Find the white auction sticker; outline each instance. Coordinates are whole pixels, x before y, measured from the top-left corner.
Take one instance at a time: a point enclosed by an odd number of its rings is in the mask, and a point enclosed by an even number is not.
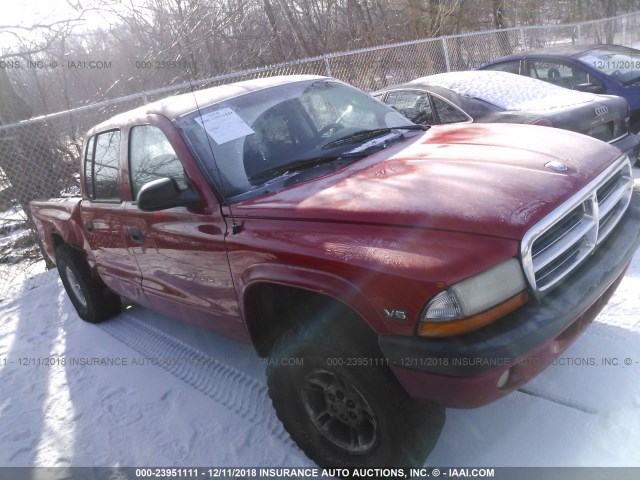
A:
[[[247,123],[235,112],[230,108],[224,108],[205,114],[200,117],[195,119],[197,123],[201,125],[209,136],[219,145],[255,133]]]

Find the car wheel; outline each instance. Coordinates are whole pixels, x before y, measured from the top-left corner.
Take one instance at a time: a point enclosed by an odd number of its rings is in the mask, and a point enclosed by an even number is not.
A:
[[[108,319],[120,312],[121,308],[121,298],[107,289],[102,282],[94,278],[89,267],[79,252],[66,245],[60,245],[56,250],[56,263],[59,274],[66,291],[78,314],[83,320],[93,323],[98,323]]]
[[[309,458],[324,468],[388,467],[399,468],[422,466],[436,443],[444,424],[445,408],[411,399],[397,381],[375,345],[367,345],[357,332],[333,325],[326,329],[315,323],[285,333],[273,349],[267,368],[267,379],[269,394],[277,414],[291,437]]]

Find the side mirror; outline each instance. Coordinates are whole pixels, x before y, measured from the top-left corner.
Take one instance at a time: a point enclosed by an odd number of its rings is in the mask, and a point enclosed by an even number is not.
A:
[[[582,83],[584,84],[579,84],[575,86],[575,89],[584,92],[597,94],[601,94],[605,93],[605,87],[602,85],[590,83]]]
[[[200,199],[196,192],[190,189],[185,191],[181,191],[175,179],[164,177],[144,184],[137,195],[137,205],[140,210],[145,211],[157,211],[181,206],[188,207],[198,207],[201,203]]]

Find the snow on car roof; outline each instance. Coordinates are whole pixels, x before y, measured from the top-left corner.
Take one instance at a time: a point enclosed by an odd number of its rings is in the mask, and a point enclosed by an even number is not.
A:
[[[595,98],[593,94],[566,89],[543,81],[511,73],[495,71],[464,71],[462,72],[452,72],[428,76],[413,80],[410,84],[421,84],[446,88],[466,97],[478,98],[509,111],[537,111],[563,107],[589,102]]]

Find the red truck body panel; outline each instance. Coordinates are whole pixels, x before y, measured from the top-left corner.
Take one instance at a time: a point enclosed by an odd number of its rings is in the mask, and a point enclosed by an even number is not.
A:
[[[334,173],[275,193],[232,205],[233,215],[237,217],[282,218],[377,224],[384,228],[389,225],[395,225],[489,235],[505,238],[521,239],[526,230],[605,169],[620,153],[617,149],[595,139],[555,129],[544,129],[544,141],[537,141],[539,131],[529,126],[479,124],[436,126],[422,135],[394,145]],[[569,170],[561,173],[544,167],[551,160],[561,160]]]
[[[244,293],[252,283],[269,280],[327,294],[345,303],[367,320],[377,333],[392,332],[409,335],[413,333],[418,315],[424,306],[425,299],[461,279],[470,276],[517,254],[518,242],[486,236],[473,236],[462,233],[434,231],[425,236],[423,229],[329,222],[310,222],[276,219],[238,219],[239,234],[228,236],[227,245],[232,271],[239,297],[244,299]],[[405,310],[409,320],[403,323],[383,318],[384,307]]]
[[[392,367],[396,377],[408,393],[413,397],[431,401],[451,408],[475,408],[491,403],[521,387],[544,370],[566,350],[594,320],[612,296],[626,272],[626,268],[605,291],[601,298],[574,319],[563,331],[509,363],[491,369],[478,375],[457,377],[434,374],[398,367]],[[508,369],[510,374],[508,383],[502,389],[497,386],[500,378]]]
[[[517,125],[455,125],[435,127],[335,171],[265,195],[227,204],[203,173],[172,119],[220,98],[209,91],[195,104],[192,96],[179,97],[117,116],[91,130],[86,137],[118,127],[121,132],[119,179],[121,202],[91,202],[82,181],[82,199],[36,201],[31,204],[35,226],[53,259],[57,242],[64,242],[83,252],[90,266],[110,289],[140,304],[240,340],[249,341],[247,297],[254,286],[267,283],[291,286],[331,297],[350,307],[381,337],[393,335],[415,339],[416,324],[428,300],[449,287],[520,254],[520,243],[526,231],[606,169],[621,152],[595,139],[555,129]],[[200,208],[179,207],[143,213],[136,205],[129,179],[129,134],[133,125],[157,125],[168,139],[201,201]],[[507,391],[496,391],[495,382],[503,370],[494,370],[479,377],[451,378],[393,367],[406,389],[415,396],[457,406],[474,406],[496,398]],[[548,358],[550,345],[558,338],[546,339],[533,354]],[[407,318],[399,320],[383,315],[386,309],[404,311]],[[568,170],[560,173],[544,166],[554,160],[565,164]],[[521,371],[523,380],[535,374],[537,370]],[[225,91],[240,95],[243,90],[231,86]],[[572,320],[582,322],[583,310]]]

